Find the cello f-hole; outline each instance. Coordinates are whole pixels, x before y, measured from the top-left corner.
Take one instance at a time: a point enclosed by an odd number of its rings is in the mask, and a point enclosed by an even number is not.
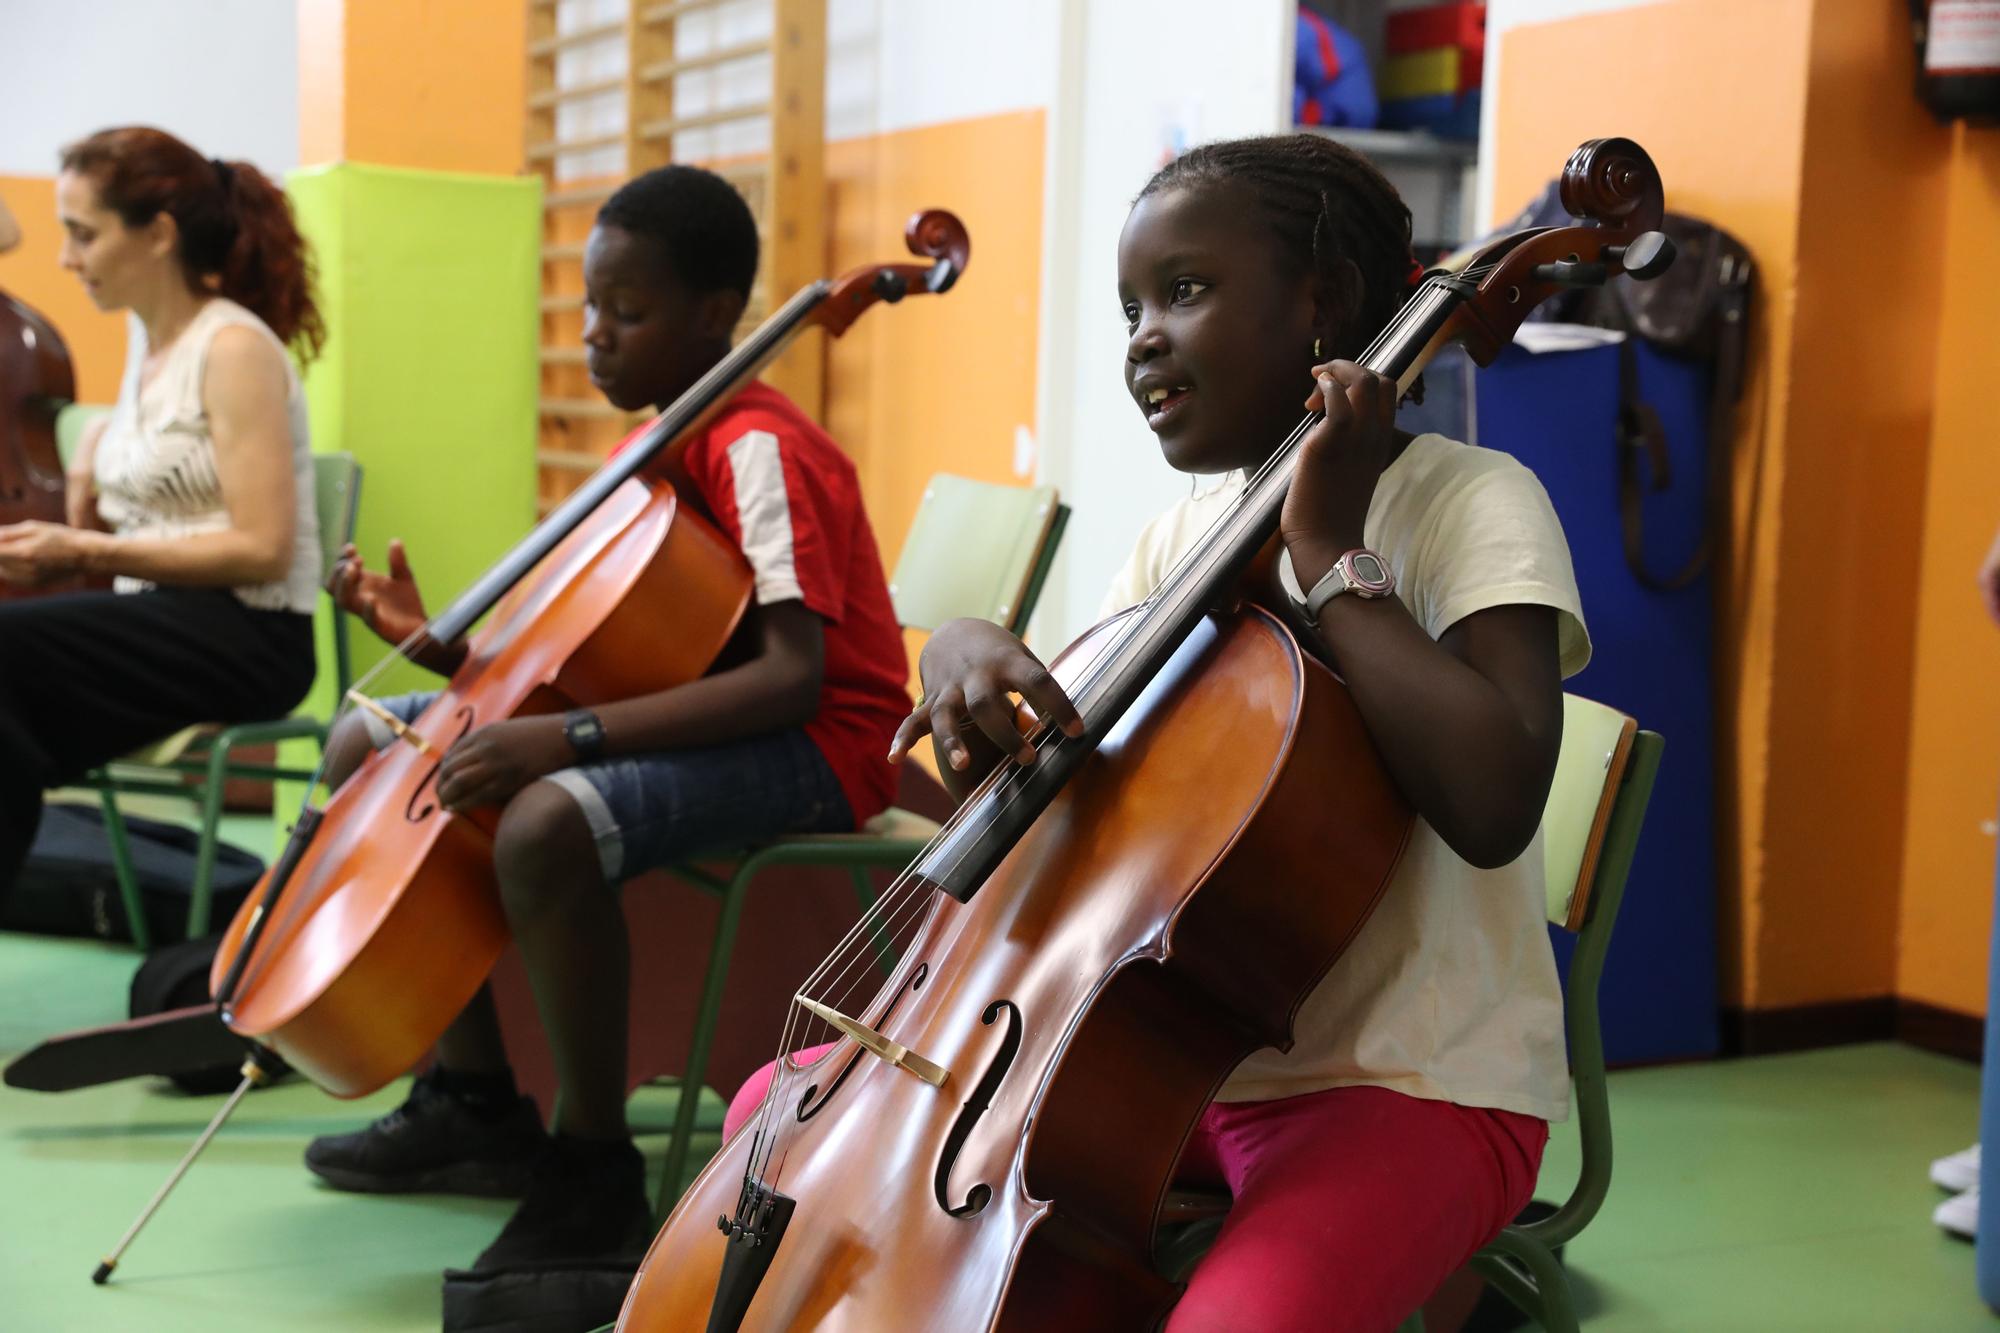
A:
[[[411,823],[420,823],[436,814],[440,807],[434,795],[443,755],[449,751],[450,747],[469,733],[475,724],[474,708],[470,705],[460,706],[456,716],[460,723],[457,732],[446,745],[438,748],[439,758],[434,761],[413,792],[406,806],[406,820]]]
[[[934,1195],[939,1207],[952,1217],[969,1217],[978,1214],[989,1202],[994,1191],[985,1183],[976,1184],[968,1191],[964,1203],[954,1206],[950,1201],[950,1173],[974,1126],[988,1108],[994,1093],[1010,1069],[1019,1049],[1022,1033],[1022,1021],[1019,1009],[1009,1000],[995,1000],[982,1013],[982,1022],[991,1026],[1003,1010],[1008,1016],[1008,1025],[999,1050],[989,1063],[978,1084],[963,1106],[939,1158],[934,1177]]]

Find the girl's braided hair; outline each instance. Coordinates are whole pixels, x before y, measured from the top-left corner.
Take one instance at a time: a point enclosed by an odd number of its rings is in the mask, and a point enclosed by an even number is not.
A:
[[[1289,262],[1321,282],[1343,317],[1323,355],[1354,360],[1385,326],[1410,293],[1421,271],[1411,252],[1411,214],[1392,185],[1359,153],[1325,136],[1297,133],[1219,141],[1192,148],[1160,169],[1140,192],[1139,199],[1170,189],[1234,182],[1249,188]]]

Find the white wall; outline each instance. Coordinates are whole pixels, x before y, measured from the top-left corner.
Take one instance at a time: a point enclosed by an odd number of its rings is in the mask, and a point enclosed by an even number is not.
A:
[[[0,117],[0,174],[48,176],[56,174],[60,146],[104,127],[144,123],[168,130],[211,156],[249,160],[276,177],[298,163],[297,30],[293,0],[0,0],[0,84],[7,110]]]
[[[1063,0],[1010,0],[1004,4],[936,3],[932,0],[827,0],[826,138],[835,141],[1047,105],[1055,83],[1057,18]],[[759,54],[675,76],[675,114],[694,114],[762,103],[770,94],[771,56]],[[773,17],[769,0],[726,0],[680,18],[675,30],[676,54],[690,57],[768,37]],[[750,156],[768,151],[769,122],[755,119],[681,132],[674,140],[675,154],[688,160]],[[614,90],[558,108],[558,135],[566,140],[623,133],[623,93]],[[566,87],[623,76],[626,64],[621,33],[561,54],[557,80]],[[620,20],[631,0],[562,0],[557,9],[558,32],[578,31]],[[561,154],[556,175],[563,180],[615,175],[625,170],[621,147]]]
[[[1093,621],[1102,595],[1145,522],[1189,491],[1189,478],[1169,468],[1122,381],[1126,339],[1116,297],[1115,247],[1133,197],[1173,149],[1212,139],[1279,131],[1290,123],[1295,3],[1284,0],[1071,0],[1060,7],[1059,65],[1050,103],[1039,387],[1040,477],[1057,486],[1076,515],[1036,617],[1036,646],[1053,652]]]
[[[828,0],[827,138],[835,140],[1047,106],[1054,91],[1057,59],[1056,40],[1063,0],[1019,0],[974,4],[956,0]]]
[[[1501,61],[1502,36],[1510,28],[1571,18],[1583,14],[1654,3],[1659,0],[1488,0],[1487,10],[1478,170],[1471,233],[1482,234],[1493,224],[1496,204],[1510,217],[1528,200],[1495,200],[1492,171],[1497,137],[1497,93],[1505,74]],[[1617,52],[1606,52],[1606,59],[1617,59]],[[1717,33],[1717,41],[1727,40],[1727,34]],[[1603,133],[1616,133],[1616,129],[1608,128]]]

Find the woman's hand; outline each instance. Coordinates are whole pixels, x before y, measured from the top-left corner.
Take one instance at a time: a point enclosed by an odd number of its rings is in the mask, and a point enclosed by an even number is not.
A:
[[[424,605],[401,540],[392,540],[388,547],[388,570],[386,574],[367,570],[352,542],[343,547],[327,580],[326,587],[339,607],[360,619],[369,629],[391,645],[400,645],[427,623]]]
[[[40,521],[28,521],[0,527],[0,579],[13,583],[34,586],[44,585],[86,571],[91,553],[104,538],[101,534],[86,532],[67,525]]]
[[[1304,406],[1325,411],[1325,418],[1305,438],[1281,517],[1280,530],[1301,588],[1309,590],[1344,553],[1366,545],[1362,530],[1380,474],[1396,454],[1397,436],[1393,420],[1400,395],[1394,381],[1349,361],[1333,361],[1314,367],[1315,387]]]
[[[1013,634],[985,619],[969,618],[950,621],[936,631],[925,647],[918,666],[925,693],[897,731],[889,753],[890,762],[899,762],[923,735],[931,734],[941,770],[967,780],[951,784],[959,796],[1007,754],[1024,763],[1034,760],[1034,750],[1017,728],[1012,696],[1018,694],[1041,717],[1055,723],[1071,736],[1080,736],[1085,728],[1077,710],[1047,668]]]
[[[457,811],[479,806],[503,804],[534,780],[575,764],[577,756],[564,733],[564,721],[561,713],[509,719],[480,727],[453,743],[441,762],[438,778],[438,798],[446,808]]]

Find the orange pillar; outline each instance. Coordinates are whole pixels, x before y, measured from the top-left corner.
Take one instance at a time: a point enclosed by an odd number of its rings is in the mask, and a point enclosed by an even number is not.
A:
[[[485,0],[298,0],[301,165],[346,161],[414,168],[512,175],[522,168],[527,28],[518,7]]]
[[[1993,909],[1994,817],[2000,782],[2000,631],[1984,613],[1972,579],[2000,520],[2000,453],[1993,445],[1991,376],[1993,340],[1991,312],[2000,298],[2000,274],[1989,261],[1991,238],[2000,232],[2000,135],[1959,126],[1954,139],[1943,246],[1932,256],[1948,278],[1940,305],[1927,493],[1919,549],[1901,555],[1919,571],[1913,595],[1917,612],[1916,662],[1911,714],[1897,990],[1904,999],[1968,1015],[1987,1013],[1986,956]]]
[[[1940,306],[1955,278],[1941,264],[1948,136],[1920,110],[1910,90],[1908,24],[1892,7],[1846,0],[1680,0],[1517,29],[1505,35],[1497,99],[1496,209],[1504,216],[1533,194],[1576,142],[1605,133],[1636,138],[1660,163],[1671,208],[1714,220],[1746,241],[1760,265],[1752,330],[1752,376],[1733,452],[1736,514],[1719,590],[1719,798],[1722,842],[1721,967],[1726,1003],[1754,1011],[1888,996],[1896,990],[1917,615],[1909,571],[1922,534]]]

